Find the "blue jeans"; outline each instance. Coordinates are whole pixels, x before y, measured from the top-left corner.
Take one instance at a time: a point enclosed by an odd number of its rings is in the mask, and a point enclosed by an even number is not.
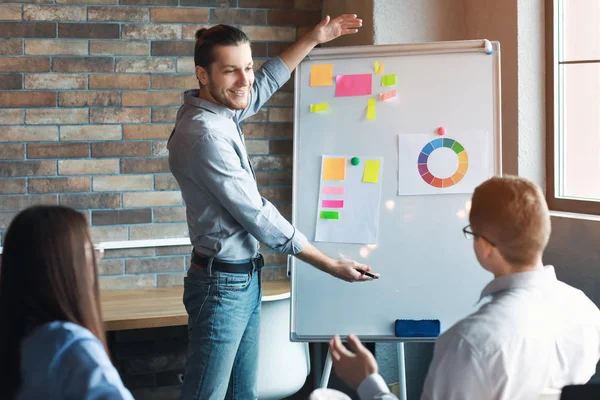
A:
[[[261,271],[254,272],[253,276],[249,273],[229,273],[214,271],[209,275],[206,271],[190,268],[185,279],[183,301],[188,314],[188,324],[189,342],[181,398],[183,400],[252,400],[257,398],[256,384],[257,380],[261,295]]]

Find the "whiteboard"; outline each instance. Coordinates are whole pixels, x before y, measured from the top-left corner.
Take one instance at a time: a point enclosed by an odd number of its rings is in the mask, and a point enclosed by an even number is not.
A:
[[[368,341],[424,340],[394,337],[395,319],[440,319],[442,331],[475,310],[481,290],[493,277],[478,265],[470,241],[463,236],[462,228],[467,225],[472,189],[458,193],[438,192],[420,195],[399,195],[400,135],[416,134],[435,140],[437,127],[444,127],[447,132],[444,138],[455,135],[469,141],[477,134],[487,144],[477,151],[478,164],[470,166],[480,183],[489,177],[501,173],[500,59],[498,42],[492,42],[494,54],[485,54],[482,40],[382,46],[365,46],[315,49],[297,69],[295,79],[294,153],[293,176],[293,223],[318,248],[332,257],[345,256],[372,266],[373,270],[381,274],[381,279],[365,283],[347,283],[332,277],[295,258],[291,258],[291,339],[295,341],[328,341],[335,333],[343,336],[353,333]],[[322,160],[324,155],[382,158],[381,185],[377,243],[357,244],[314,241],[318,214]],[[336,76],[345,74],[373,74],[371,96],[335,97]],[[311,65],[332,64],[333,86],[310,86]],[[396,73],[396,84],[392,87],[381,87],[381,76],[374,73],[374,61],[384,62],[384,74]],[[368,98],[377,98],[375,119],[366,119]],[[326,112],[310,112],[310,105],[325,102],[330,106]],[[381,102],[378,94],[395,88],[398,96]],[[343,212],[355,214],[356,210],[347,209]]]

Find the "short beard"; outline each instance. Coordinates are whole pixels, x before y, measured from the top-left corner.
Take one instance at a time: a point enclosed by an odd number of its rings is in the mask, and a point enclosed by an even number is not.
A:
[[[221,94],[215,91],[214,92],[212,87],[210,84],[206,87],[211,96],[221,104],[233,110],[242,110],[246,108],[248,104],[248,101],[246,97],[246,102],[244,106],[240,107],[234,104],[225,96],[221,96]]]

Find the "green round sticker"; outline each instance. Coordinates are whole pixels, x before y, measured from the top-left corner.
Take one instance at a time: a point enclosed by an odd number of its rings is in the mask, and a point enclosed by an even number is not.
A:
[[[351,160],[351,164],[354,166],[356,166],[360,164],[360,159],[357,157],[353,157]]]

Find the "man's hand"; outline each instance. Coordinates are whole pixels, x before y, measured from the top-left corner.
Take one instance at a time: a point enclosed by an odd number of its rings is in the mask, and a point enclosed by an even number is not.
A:
[[[313,41],[317,44],[325,43],[347,34],[353,34],[358,32],[358,28],[362,26],[362,20],[357,18],[357,14],[343,14],[331,20],[329,15],[327,16],[308,34]]]
[[[374,356],[368,349],[364,347],[358,338],[354,335],[348,335],[348,342],[352,352],[348,351],[341,342],[339,336],[335,335],[329,342],[329,348],[332,359],[334,370],[337,376],[345,382],[350,388],[356,389],[365,378],[372,374],[378,373],[378,366]]]
[[[373,278],[366,276],[364,272],[371,272],[371,267],[353,260],[345,258],[341,258],[335,261],[324,271],[335,277],[343,280],[347,282],[351,282],[372,280]],[[373,274],[375,275],[379,277],[379,274]]]

